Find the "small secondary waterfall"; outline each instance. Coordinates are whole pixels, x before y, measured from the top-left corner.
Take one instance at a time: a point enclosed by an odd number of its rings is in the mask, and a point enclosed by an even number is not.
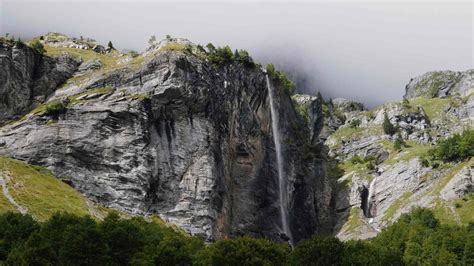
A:
[[[291,245],[293,245],[293,239],[291,231],[289,226],[288,213],[288,203],[287,188],[287,184],[284,173],[282,157],[281,142],[278,123],[278,114],[275,108],[274,97],[273,92],[268,75],[266,75],[266,81],[270,104],[271,117],[272,129],[275,147],[276,153],[277,163],[277,167],[279,183],[279,190],[280,212],[281,223],[283,232],[289,239]]]
[[[372,197],[373,197],[375,193],[375,189],[376,177],[374,177],[369,186],[368,196],[367,198],[366,205],[366,209],[367,217],[370,218],[372,217],[371,209]]]

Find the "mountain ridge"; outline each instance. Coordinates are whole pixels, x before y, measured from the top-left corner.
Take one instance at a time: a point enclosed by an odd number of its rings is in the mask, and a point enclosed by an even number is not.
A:
[[[208,46],[207,50],[184,39],[169,38],[155,43],[142,54],[126,54],[95,44],[55,34],[49,34],[37,39],[46,49],[46,56],[41,56],[32,49],[3,41],[0,54],[2,68],[10,70],[0,79],[2,99],[0,108],[4,108],[0,121],[10,122],[0,128],[0,154],[47,167],[97,203],[134,214],[158,213],[164,219],[208,240],[246,234],[282,239],[277,217],[274,156],[264,72],[246,53]],[[462,180],[445,193],[461,187],[461,193],[455,193],[454,201],[466,197],[470,207],[472,188],[472,160],[453,165],[445,164],[448,170],[422,166],[422,159],[432,143],[473,126],[473,70],[460,73],[450,72],[431,72],[413,80],[406,87],[406,100],[367,110],[362,104],[343,99],[325,100],[320,96],[291,95],[290,85],[281,74],[270,68],[270,74],[277,91],[277,102],[284,145],[285,169],[288,174],[292,231],[300,240],[313,234],[334,233],[343,239],[371,237],[409,208],[404,204],[428,183],[435,190],[442,180]],[[397,152],[393,146],[396,137],[385,134],[381,128],[385,116],[398,127],[401,137],[410,145]],[[373,191],[374,199],[366,199],[370,184],[374,179],[378,180]],[[366,206],[377,206],[378,213],[372,217],[363,216],[375,212]],[[391,188],[396,177],[401,188]],[[332,172],[345,171],[342,177]],[[25,93],[18,95],[19,86]],[[459,168],[455,174],[447,171]]]

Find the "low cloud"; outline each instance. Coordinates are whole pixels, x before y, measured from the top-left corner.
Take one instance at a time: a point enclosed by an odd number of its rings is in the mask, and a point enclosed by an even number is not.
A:
[[[270,62],[289,73],[296,81],[300,92],[315,94],[319,91],[326,97],[342,97],[354,99],[372,106],[388,101],[401,99],[405,85],[411,77],[433,70],[453,70],[460,71],[473,68],[472,55],[473,39],[472,18],[472,3],[417,3],[321,2],[315,3],[255,2],[178,2],[174,3],[130,2],[58,2],[42,1],[30,2],[0,1],[0,33],[8,33],[26,38],[43,34],[50,31],[59,32],[74,36],[89,36],[105,44],[111,39],[116,47],[139,50],[144,50],[151,35],[162,37],[168,34],[178,37],[185,37],[196,43],[223,45],[249,50],[256,59],[264,63]]]

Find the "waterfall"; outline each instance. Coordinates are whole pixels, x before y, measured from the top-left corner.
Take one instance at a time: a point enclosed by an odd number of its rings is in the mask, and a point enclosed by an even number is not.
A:
[[[372,217],[371,208],[372,197],[375,195],[375,189],[376,177],[374,177],[369,186],[368,196],[367,198],[366,205],[366,209],[367,217],[370,218]]]
[[[273,92],[268,75],[266,75],[266,80],[268,93],[270,104],[272,130],[276,152],[277,164],[279,191],[280,215],[281,222],[282,228],[283,233],[288,237],[291,245],[293,245],[293,239],[291,231],[289,226],[288,213],[288,208],[287,183],[285,178],[283,166],[281,144],[281,140],[279,130],[278,121],[278,114],[275,108],[274,97]]]

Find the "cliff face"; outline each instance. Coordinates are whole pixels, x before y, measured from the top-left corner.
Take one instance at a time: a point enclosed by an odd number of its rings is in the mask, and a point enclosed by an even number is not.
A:
[[[80,62],[72,57],[66,56],[62,56],[54,58],[47,57],[43,57],[34,50],[25,45],[16,45],[12,41],[4,40],[0,40],[0,117],[0,125],[11,119],[16,118],[20,115],[31,109],[33,105],[43,102],[47,96],[53,92],[56,88],[73,74]]]
[[[138,64],[129,64],[107,71],[93,69],[84,77],[84,71],[91,62],[84,62],[71,80],[80,82],[70,82],[59,89],[51,83],[43,92],[48,95],[47,101],[20,120],[0,128],[0,153],[34,164],[45,166],[93,201],[134,214],[157,213],[164,219],[208,240],[246,234],[282,240],[278,196],[278,178],[271,124],[269,101],[264,72],[258,68],[252,68],[236,62],[218,67],[189,52],[164,49],[151,50]],[[303,117],[294,110],[292,102],[275,81],[276,99],[284,159],[284,168],[288,182],[290,228],[296,241],[314,233],[331,231],[331,186],[326,174],[322,152],[311,140],[313,133]],[[18,75],[0,78],[2,89],[15,87],[15,81],[30,81],[37,66],[17,69]],[[2,101],[7,114],[24,114],[28,107],[14,108]],[[63,59],[43,57],[42,62],[62,62]],[[60,103],[60,110],[49,112],[49,105]],[[27,53],[14,59],[22,62],[30,60]],[[4,53],[13,54],[14,47],[6,47]],[[31,96],[31,86],[22,85]],[[62,78],[53,73],[54,80],[59,82]],[[41,83],[32,80],[33,88]]]

